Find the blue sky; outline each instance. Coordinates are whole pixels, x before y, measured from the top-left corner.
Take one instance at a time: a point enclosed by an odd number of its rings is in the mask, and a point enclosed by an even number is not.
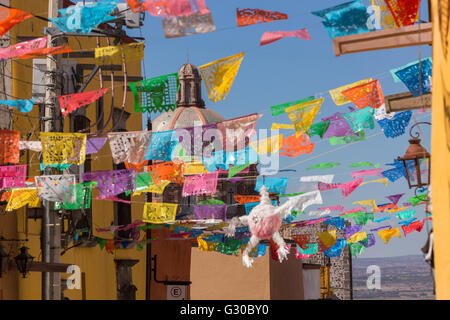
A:
[[[266,0],[205,0],[211,11],[217,30],[210,33],[172,39],[165,39],[160,19],[147,14],[141,31],[131,30],[130,34],[138,36],[141,32],[146,39],[145,60],[145,74],[147,78],[175,72],[187,59],[197,66],[242,52],[246,53],[238,74],[226,99],[215,103],[209,100],[203,85],[203,97],[208,107],[227,119],[257,112],[264,115],[258,122],[258,129],[269,128],[273,122],[290,123],[287,115],[271,117],[270,106],[296,100],[313,95],[324,97],[325,101],[315,121],[339,111],[345,112],[351,104],[336,106],[327,91],[369,77],[378,78],[385,95],[408,91],[402,83],[394,83],[389,70],[417,60],[419,56],[419,47],[412,47],[353,54],[335,57],[332,42],[318,17],[309,12],[341,4],[346,0],[299,1],[293,0],[272,1]],[[380,163],[382,167],[404,153],[408,146],[409,134],[393,139],[378,135],[334,151],[338,146],[331,146],[326,139],[322,141],[316,136],[311,139],[317,144],[312,154],[307,154],[294,158],[280,156],[280,169],[289,166],[297,172],[281,173],[275,176],[290,178],[287,192],[296,192],[299,188],[299,178],[304,175],[336,174],[334,182],[346,182],[352,180],[349,172],[363,169],[347,167],[351,163],[365,161]],[[406,193],[399,203],[414,195],[412,190],[408,189],[406,179],[401,179],[385,186],[376,182],[361,186],[344,201],[339,190],[323,191],[324,207],[342,204],[347,208],[353,208],[352,201],[375,199],[378,204],[388,203],[386,196],[398,193]],[[402,231],[402,239],[394,238],[386,246],[376,234],[377,244],[363,253],[360,257],[376,257],[418,254],[426,239],[426,226],[421,233],[413,232],[405,238]],[[236,8],[257,8],[287,13],[289,18],[285,20],[237,28],[236,19]],[[264,31],[288,31],[307,28],[312,37],[311,41],[289,37],[260,48],[259,41]],[[330,170],[304,170],[309,166],[321,162],[337,162],[342,164]],[[422,143],[430,152],[430,131],[428,126],[421,126],[425,139]],[[420,16],[422,20],[428,20],[427,1],[422,1]],[[421,57],[431,57],[431,46],[421,46]],[[415,114],[417,120],[430,121],[430,113]],[[382,132],[377,123],[375,129],[366,131],[366,137]],[[421,220],[425,215],[422,207],[417,209],[416,216]],[[395,227],[399,227],[397,218],[393,216],[388,222]],[[291,135],[291,131],[281,130],[284,136]],[[152,113],[152,119],[158,115]],[[309,208],[313,210],[318,206],[313,206]],[[363,1],[366,6],[370,1]]]

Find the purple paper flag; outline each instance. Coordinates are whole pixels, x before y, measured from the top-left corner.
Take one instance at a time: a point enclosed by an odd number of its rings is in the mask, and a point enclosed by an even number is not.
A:
[[[367,238],[363,241],[359,241],[363,246],[367,248],[372,246],[375,245],[375,238],[374,234],[369,234]]]
[[[136,181],[135,173],[134,169],[123,169],[125,170],[105,171],[98,171],[88,172],[83,174],[83,181],[89,181],[96,180],[98,184],[97,188],[99,191],[101,199],[105,199],[109,197],[114,196],[129,190],[136,190]]]
[[[345,235],[346,239],[350,237],[354,234],[361,231],[363,227],[362,225],[357,225],[353,226],[347,226],[345,229]]]
[[[224,221],[226,221],[227,204],[203,204],[201,205],[194,205],[194,208],[196,219],[220,219]]]
[[[396,205],[401,197],[405,194],[403,192],[402,194],[398,194],[392,195],[385,197],[388,199],[394,204]]]
[[[99,152],[107,141],[107,138],[89,138],[91,139],[87,139],[86,146],[86,152],[85,150],[86,155],[93,154]]]
[[[369,230],[372,231],[378,231],[382,229],[391,228],[391,226],[389,225],[385,226],[383,226],[373,229]]]

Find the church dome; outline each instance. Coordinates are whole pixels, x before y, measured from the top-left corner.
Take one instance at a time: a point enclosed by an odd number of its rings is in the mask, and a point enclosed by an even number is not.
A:
[[[214,111],[207,109],[201,95],[201,83],[202,79],[198,70],[195,66],[189,63],[186,63],[180,67],[178,74],[180,83],[180,88],[177,94],[177,107],[174,111],[170,111],[163,113],[154,120],[152,124],[153,131],[165,131],[182,128],[212,124],[224,121],[225,119]]]

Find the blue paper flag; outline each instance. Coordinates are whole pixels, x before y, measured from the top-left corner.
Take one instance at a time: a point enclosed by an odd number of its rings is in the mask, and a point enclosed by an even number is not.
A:
[[[399,161],[396,159],[394,159],[394,163],[392,164],[387,164],[395,166],[395,168],[389,169],[382,172],[382,175],[387,178],[388,178],[390,182],[394,182],[401,178],[401,177],[405,177],[406,179],[406,172],[404,168],[403,162]],[[414,160],[409,160],[411,161],[406,161],[406,166],[407,164],[408,171],[414,170],[415,167]]]
[[[399,221],[398,224],[402,225],[407,226],[413,222],[417,220],[418,219],[414,217],[403,221]]]
[[[205,167],[209,172],[213,172],[220,168],[224,170],[228,170],[230,166],[243,165],[247,163],[254,163],[258,162],[258,155],[256,151],[252,148],[246,148],[231,152],[226,152],[223,150],[217,151],[212,153],[212,157],[208,158],[206,157],[202,157],[202,162]]]
[[[325,255],[329,257],[340,257],[341,253],[341,250],[348,244],[346,239],[337,239],[337,241],[332,247],[325,251],[324,252]]]
[[[409,125],[410,120],[412,116],[412,111],[405,111],[394,114],[396,115],[391,119],[386,118],[378,121],[378,123],[382,129],[382,130],[386,137],[390,138],[394,138],[403,135],[407,126]]]
[[[362,33],[370,31],[367,25],[367,23],[369,16],[365,7],[360,0],[356,0],[333,7],[318,11],[312,13],[323,18],[324,18],[323,24],[325,27],[331,38]]]
[[[341,230],[345,228],[346,227],[345,223],[345,219],[340,217],[334,217],[330,219],[323,222],[327,225],[331,225],[336,226],[337,229]]]
[[[177,136],[175,135],[173,130],[169,131],[157,132],[152,132],[151,142],[150,146],[145,157],[146,160],[154,160],[171,161],[176,146],[178,142]]]
[[[37,99],[27,99],[25,100],[0,100],[0,105],[5,105],[17,108],[20,112],[25,113],[27,113],[31,111],[36,100]]]
[[[99,24],[116,19],[108,14],[115,9],[119,2],[118,0],[104,0],[106,1],[90,3],[85,5],[79,3],[76,5],[63,9],[58,10],[62,17],[54,18],[48,18],[63,32],[91,33],[92,29],[98,26]]]
[[[261,203],[259,202],[254,202],[250,203],[246,203],[244,204],[246,213],[246,215],[249,215],[250,211],[259,204]],[[278,206],[277,205],[277,201],[276,200],[272,200],[271,202],[274,207]]]
[[[262,178],[258,177],[256,183],[255,191],[260,191],[260,189],[263,185],[267,187],[268,188],[268,192],[272,192],[280,194],[285,194],[286,189],[288,180],[288,178]]]
[[[402,69],[395,72],[396,76],[405,84],[414,97],[417,97],[423,94],[430,92],[431,88],[432,68],[432,63],[431,59],[425,59],[421,61],[420,69],[420,73],[419,70],[419,62],[415,63],[417,64],[410,65]],[[419,74],[422,76],[419,79]]]

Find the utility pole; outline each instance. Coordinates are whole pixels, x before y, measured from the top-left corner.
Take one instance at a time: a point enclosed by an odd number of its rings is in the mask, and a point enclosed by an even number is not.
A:
[[[42,221],[42,261],[45,263],[60,263],[61,239],[61,220],[52,209],[54,202],[44,201],[44,213]],[[60,114],[57,108],[58,85],[59,73],[61,57],[57,55],[53,56],[47,56],[46,84],[45,101],[45,114],[44,131],[49,132],[62,131],[61,124],[57,119]],[[61,300],[61,281],[59,272],[42,272],[42,300]],[[58,16],[58,9],[63,7],[63,0],[49,0],[48,7],[48,18],[54,18]],[[57,46],[56,39],[50,35],[48,37],[48,47]],[[47,175],[53,174],[53,169],[47,167],[44,172]],[[52,22],[48,21],[48,27],[55,27]]]

